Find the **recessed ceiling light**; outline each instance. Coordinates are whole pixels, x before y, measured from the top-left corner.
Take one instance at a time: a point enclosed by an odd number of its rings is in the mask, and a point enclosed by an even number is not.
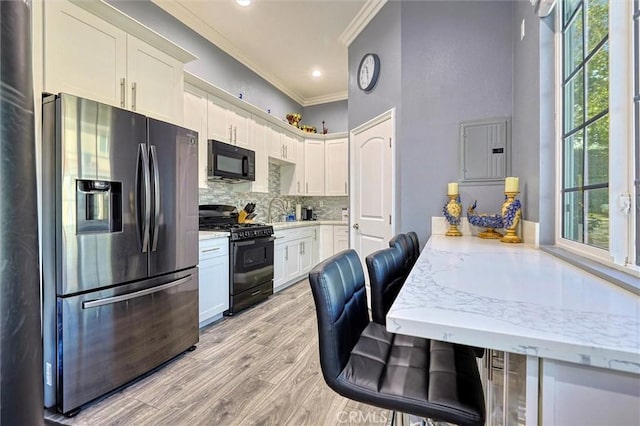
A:
[[[250,5],[251,4],[251,0],[236,0],[236,3],[240,6],[245,7]]]
[[[315,77],[320,77],[322,74],[320,70],[315,70],[313,71],[312,72],[312,76]]]

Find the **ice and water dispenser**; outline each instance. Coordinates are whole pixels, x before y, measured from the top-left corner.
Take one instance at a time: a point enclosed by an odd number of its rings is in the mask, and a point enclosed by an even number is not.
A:
[[[115,182],[99,180],[77,180],[76,196],[77,222],[77,234],[94,233],[101,233],[122,232],[122,184],[119,182]]]

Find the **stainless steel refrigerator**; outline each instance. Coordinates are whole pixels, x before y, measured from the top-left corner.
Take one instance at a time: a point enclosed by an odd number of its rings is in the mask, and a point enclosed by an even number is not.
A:
[[[43,329],[45,404],[65,414],[153,369],[193,346],[198,340],[198,240],[197,133],[129,111],[66,94],[60,94],[43,99]]]

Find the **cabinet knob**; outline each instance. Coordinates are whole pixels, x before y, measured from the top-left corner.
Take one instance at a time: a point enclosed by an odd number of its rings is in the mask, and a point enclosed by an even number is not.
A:
[[[359,228],[359,224],[357,223],[355,223],[352,225],[353,229],[358,230]]]

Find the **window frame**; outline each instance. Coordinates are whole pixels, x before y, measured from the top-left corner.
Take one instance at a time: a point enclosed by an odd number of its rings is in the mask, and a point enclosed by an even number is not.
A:
[[[629,72],[634,64],[633,43],[635,32],[633,14],[638,1],[628,2],[609,1],[609,75],[626,75],[625,79],[609,79],[609,249],[604,249],[567,239],[563,237],[564,175],[564,143],[565,137],[564,84],[565,77],[564,72],[564,1],[560,0],[557,5],[555,20],[556,29],[555,46],[556,140],[555,153],[556,165],[555,200],[555,245],[579,256],[599,262],[609,267],[629,273],[637,273],[640,269],[635,263],[638,248],[635,236],[637,224],[633,212],[635,208],[633,175],[636,165],[634,159],[634,122],[637,118],[634,109],[634,72]],[[630,194],[632,211],[627,215],[621,214],[619,207],[619,194]],[[587,0],[580,0],[583,11]],[[625,164],[627,168],[620,168],[620,164]],[[583,120],[583,125],[588,122],[592,120]],[[585,56],[582,64],[586,64]]]

